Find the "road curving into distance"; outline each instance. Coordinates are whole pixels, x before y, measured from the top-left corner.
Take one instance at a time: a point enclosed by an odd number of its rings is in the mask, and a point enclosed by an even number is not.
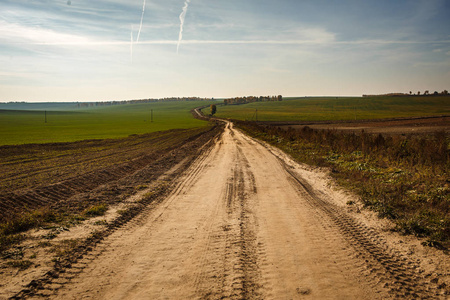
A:
[[[330,188],[326,189],[314,174],[291,160],[281,152],[248,137],[228,123],[223,134],[212,149],[198,158],[180,179],[174,191],[159,205],[146,211],[110,235],[93,250],[91,254],[82,259],[69,270],[53,281],[46,296],[52,299],[333,299],[445,298],[441,289],[421,275],[418,266],[403,255],[395,251],[374,231],[348,213],[341,197]]]

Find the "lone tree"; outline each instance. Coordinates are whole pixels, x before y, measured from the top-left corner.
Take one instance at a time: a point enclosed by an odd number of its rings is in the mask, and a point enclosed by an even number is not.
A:
[[[211,115],[214,115],[216,113],[217,109],[215,104],[211,104],[210,107]]]

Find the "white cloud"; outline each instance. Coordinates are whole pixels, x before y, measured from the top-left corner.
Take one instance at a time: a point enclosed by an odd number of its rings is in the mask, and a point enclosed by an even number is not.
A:
[[[88,44],[93,41],[83,36],[74,35],[70,34],[62,33],[52,30],[39,27],[24,26],[12,23],[5,22],[0,20],[0,39],[5,40],[13,44],[25,44],[29,43],[36,44],[51,44],[55,45],[74,44]]]
[[[318,43],[323,44],[328,43],[332,43],[336,41],[336,35],[333,33],[323,28],[316,28],[299,28],[292,30],[287,30],[283,32],[280,36],[284,40],[298,40],[308,42]]]

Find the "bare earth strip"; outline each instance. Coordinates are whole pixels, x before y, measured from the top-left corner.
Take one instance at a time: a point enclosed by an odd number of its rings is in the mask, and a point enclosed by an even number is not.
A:
[[[186,173],[173,193],[155,208],[149,209],[109,236],[88,255],[54,281],[39,295],[56,299],[321,299],[445,298],[444,290],[422,275],[417,264],[401,253],[390,248],[387,242],[361,221],[351,215],[329,191],[321,190],[314,173],[302,172],[300,167],[277,151],[255,141],[236,130],[229,123],[222,137],[212,150],[198,158]]]
[[[402,118],[387,120],[376,120],[354,121],[346,123],[341,121],[321,123],[317,122],[318,123],[311,122],[311,124],[296,125],[294,124],[287,125],[279,124],[285,128],[291,127],[298,129],[308,126],[314,129],[337,130],[346,132],[361,133],[362,130],[367,133],[376,134],[396,134],[400,135],[423,134],[432,134],[438,132],[450,132],[450,116],[444,115],[442,116],[416,118]]]

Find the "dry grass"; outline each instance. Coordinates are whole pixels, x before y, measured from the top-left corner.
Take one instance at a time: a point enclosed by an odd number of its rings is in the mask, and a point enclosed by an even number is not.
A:
[[[341,185],[351,188],[357,192],[366,206],[376,211],[380,216],[394,220],[400,232],[428,238],[426,244],[440,248],[448,248],[450,244],[450,184],[448,175],[450,168],[450,160],[449,137],[443,132],[438,132],[433,135],[423,136],[395,136],[346,133],[330,130],[316,130],[306,127],[300,130],[285,130],[275,127],[259,125],[248,122],[242,122],[237,125],[252,135],[268,142],[286,151],[299,161],[313,165],[330,167],[333,175]]]
[[[32,266],[33,264],[31,261],[27,260],[14,260],[12,261],[7,262],[7,265],[11,267],[16,268],[20,270],[25,270]]]

